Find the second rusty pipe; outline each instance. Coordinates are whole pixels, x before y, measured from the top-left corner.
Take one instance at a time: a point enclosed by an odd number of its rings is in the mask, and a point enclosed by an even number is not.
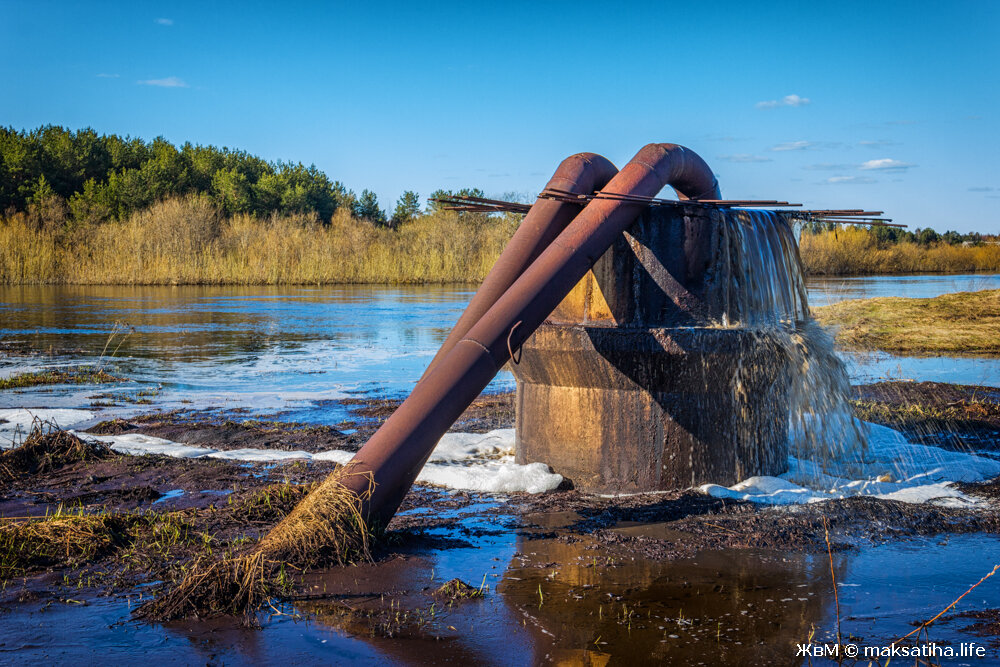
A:
[[[435,366],[468,332],[472,327],[496,302],[581,210],[580,205],[542,198],[538,198],[520,225],[422,376],[426,378]],[[565,191],[588,195],[605,187],[618,171],[614,164],[599,154],[585,152],[573,155],[563,160],[548,183],[545,189],[556,188]]]
[[[352,470],[361,474],[346,476],[343,484],[360,495],[369,488],[369,472],[375,487],[361,511],[368,520],[382,527],[388,523],[442,435],[496,375],[509,358],[511,346],[516,349],[538,327],[598,259],[635,220],[646,204],[597,198],[590,202],[447,354],[352,459]],[[721,198],[711,169],[692,151],[673,144],[648,144],[605,186],[611,192],[653,197],[668,183],[686,198]]]

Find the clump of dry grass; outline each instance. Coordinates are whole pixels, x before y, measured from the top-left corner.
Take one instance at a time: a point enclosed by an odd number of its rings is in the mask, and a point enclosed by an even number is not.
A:
[[[374,484],[368,472],[369,488],[360,496],[341,482],[348,476],[359,474],[350,471],[345,467],[330,475],[300,502],[291,513],[276,526],[258,544],[257,550],[272,560],[289,563],[302,568],[331,565],[340,565],[370,559],[369,544],[369,529],[362,513],[364,504],[370,497]]]
[[[875,349],[919,354],[944,353],[1000,355],[1000,289],[976,292],[960,292],[927,299],[892,297],[845,301],[828,306],[813,309],[814,318],[825,326],[837,326],[836,342],[846,348],[864,350]]]
[[[484,593],[482,588],[477,588],[468,584],[457,578],[447,582],[431,594],[435,597],[442,598],[451,601],[480,598],[484,597]]]
[[[189,617],[201,617],[224,614],[241,615],[251,623],[257,611],[281,589],[286,565],[297,570],[334,565],[343,565],[371,558],[369,550],[370,530],[363,517],[363,506],[370,496],[374,485],[369,476],[369,488],[359,495],[342,484],[347,476],[356,474],[342,467],[317,486],[249,552],[226,556],[218,560],[207,558],[198,561],[180,583],[138,609],[137,616],[154,622]]]
[[[91,561],[127,544],[131,539],[129,532],[140,516],[107,514],[95,515],[77,515],[60,512],[37,520],[3,520],[0,524],[0,581],[56,565],[73,565]]]
[[[244,555],[219,559],[205,556],[195,563],[185,578],[176,587],[139,607],[134,615],[138,618],[158,622],[187,618],[202,618],[223,615],[243,616],[248,623],[252,622],[258,609],[273,597],[278,589],[271,579],[270,565],[262,553],[252,553]]]
[[[51,424],[36,419],[28,436],[21,445],[0,453],[0,477],[12,480],[28,475],[32,475],[54,470],[73,463],[110,458],[115,455],[111,449],[102,443],[84,440]]]

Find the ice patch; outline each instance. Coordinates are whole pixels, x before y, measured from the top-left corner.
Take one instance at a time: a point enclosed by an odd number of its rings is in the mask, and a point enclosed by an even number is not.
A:
[[[476,457],[493,457],[513,454],[515,443],[515,429],[496,429],[485,434],[467,433],[446,433],[439,441],[429,458],[428,462],[448,462],[459,461]]]
[[[299,450],[295,451],[273,450],[255,449],[246,448],[231,450],[214,452],[207,455],[210,458],[229,460],[234,460],[252,462],[268,462],[301,459],[309,459],[313,458],[311,454],[307,452]]]
[[[713,484],[701,485],[698,490],[710,496],[773,505],[803,504],[861,495],[910,503],[929,503],[954,507],[978,506],[982,501],[970,497],[950,486],[951,481],[973,482],[1000,476],[1000,461],[965,453],[910,443],[901,433],[883,426],[868,423],[869,445],[864,455],[855,460],[818,462],[813,460],[789,457],[789,471],[779,477],[759,476],[750,478],[730,487]]]
[[[556,489],[564,479],[561,475],[550,472],[549,467],[541,462],[522,465],[513,462],[513,457],[504,457],[498,461],[494,461],[467,466],[447,465],[428,463],[417,477],[417,481],[446,487],[454,489],[492,493],[508,493],[522,491],[530,493],[540,493]]]
[[[563,476],[549,472],[549,467],[541,463],[522,465],[516,464],[513,457],[514,429],[500,429],[484,434],[462,433],[449,433],[444,436],[431,454],[429,461],[417,478],[418,482],[438,485],[458,490],[498,493],[522,492],[539,493],[555,489],[563,480]],[[141,434],[95,435],[77,432],[77,435],[106,443],[117,452],[134,455],[155,454],[183,458],[209,458],[253,462],[272,462],[294,460],[332,461],[344,465],[353,458],[354,453],[340,450],[330,450],[313,454],[308,452],[261,449],[241,449],[224,451],[182,444],[160,438]]]
[[[45,421],[53,422],[62,428],[70,428],[93,417],[93,413],[84,410],[51,408],[15,408],[11,409],[0,409],[0,449],[6,449],[12,446],[15,441],[27,436],[35,418]]]
[[[74,433],[79,437],[98,441],[109,445],[111,449],[122,454],[135,455],[163,455],[178,458],[199,458],[214,454],[217,450],[201,447],[191,446],[152,436],[140,434],[96,435],[85,433]]]

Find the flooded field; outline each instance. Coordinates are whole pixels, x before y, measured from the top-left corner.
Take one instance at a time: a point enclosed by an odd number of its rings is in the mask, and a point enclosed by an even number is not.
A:
[[[137,546],[130,569],[125,548],[116,543],[90,567],[10,578],[0,595],[0,662],[153,659],[162,664],[258,664],[262,662],[406,664],[822,664],[826,658],[801,656],[800,644],[836,641],[838,607],[844,645],[885,646],[939,612],[1000,563],[1000,516],[994,506],[1000,436],[983,417],[973,440],[921,442],[876,425],[866,466],[824,461],[824,487],[803,479],[813,462],[802,460],[790,473],[745,484],[646,496],[603,498],[566,490],[559,475],[513,463],[513,378],[503,373],[439,446],[371,564],[292,576],[286,600],[258,615],[259,629],[243,628],[234,618],[154,624],[135,621],[130,614],[174,575]],[[0,439],[17,440],[37,413],[104,441],[115,452],[99,463],[73,463],[3,480],[2,518],[49,515],[63,506],[95,512],[140,510],[183,523],[185,537],[166,547],[167,560],[186,557],[197,540],[254,538],[282,516],[280,507],[248,522],[240,512],[272,485],[303,488],[349,458],[410,390],[472,294],[468,287],[216,288],[0,287],[0,378],[43,369],[95,366],[126,381],[101,384],[61,384],[0,390]],[[1000,362],[985,358],[908,358],[874,353],[847,358],[855,384],[909,379],[998,387]],[[1000,583],[989,578],[926,631],[926,638],[951,647],[975,641],[990,653],[936,664],[997,664]],[[997,276],[913,276],[811,281],[810,296],[816,306],[839,299],[886,295],[929,296],[958,289],[996,289]],[[979,401],[977,388],[951,402]],[[442,588],[456,578],[469,588]]]

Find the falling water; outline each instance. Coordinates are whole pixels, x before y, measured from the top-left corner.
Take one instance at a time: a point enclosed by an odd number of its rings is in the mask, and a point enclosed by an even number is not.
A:
[[[759,387],[761,374],[775,382],[787,382],[788,430],[790,453],[798,459],[807,458],[821,462],[853,460],[863,455],[867,439],[862,423],[853,418],[850,403],[851,389],[846,367],[834,352],[832,338],[810,316],[800,258],[790,225],[780,214],[768,211],[734,211],[726,214],[725,234],[728,238],[728,298],[722,321],[728,328],[738,327],[750,332],[758,343],[749,357],[740,361],[740,368],[734,376],[734,392],[746,412],[783,408],[779,405],[761,405],[758,391],[748,391],[747,387]],[[786,373],[774,373],[775,359],[787,361]]]

